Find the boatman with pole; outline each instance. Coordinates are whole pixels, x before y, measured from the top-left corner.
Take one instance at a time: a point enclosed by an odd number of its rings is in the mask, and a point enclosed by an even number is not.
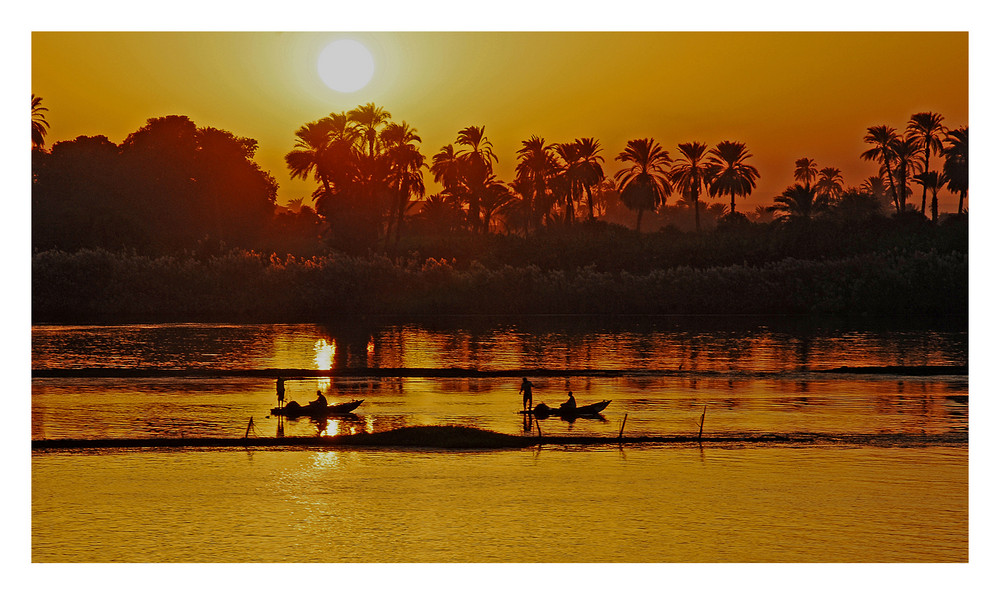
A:
[[[530,411],[532,406],[532,390],[533,384],[524,377],[519,390],[519,393],[523,393],[523,411]]]
[[[276,388],[278,404],[279,408],[283,406],[285,389],[284,386],[284,380],[280,375],[276,382]]]

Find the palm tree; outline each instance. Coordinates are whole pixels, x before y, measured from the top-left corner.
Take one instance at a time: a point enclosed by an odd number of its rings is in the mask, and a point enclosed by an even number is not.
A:
[[[461,162],[453,144],[443,146],[440,151],[433,156],[430,170],[434,176],[434,180],[442,185],[444,189],[454,194],[459,190],[462,184],[462,177]]]
[[[582,183],[577,175],[580,156],[579,146],[574,142],[569,143],[560,143],[555,145],[555,152],[562,161],[558,175],[558,191],[557,195],[565,205],[565,222],[572,223],[575,219],[575,210],[576,200],[582,191]]]
[[[379,134],[378,129],[390,121],[391,114],[381,107],[377,106],[373,103],[358,106],[346,113],[351,121],[356,123],[361,127],[362,135],[367,147],[367,151],[366,155],[370,158],[374,158],[376,151],[376,142]]]
[[[712,197],[729,194],[731,200],[730,213],[736,213],[735,200],[737,195],[743,197],[748,196],[756,186],[756,180],[760,178],[760,174],[754,166],[747,164],[746,160],[753,156],[748,151],[744,142],[723,141],[709,151],[709,161],[711,168],[709,191]]]
[[[640,230],[642,214],[646,210],[653,210],[659,207],[672,192],[672,188],[670,184],[668,167],[671,161],[667,151],[651,138],[628,140],[625,150],[616,157],[617,161],[633,164],[619,171],[614,175],[616,188],[620,193],[622,201],[627,208],[638,211],[636,231]]]
[[[924,190],[930,189],[932,193],[931,206],[931,221],[936,224],[938,217],[938,192],[943,187],[947,181],[943,175],[936,171],[926,171],[915,175],[914,179],[923,186]]]
[[[598,154],[601,150],[599,142],[591,137],[579,138],[574,141],[578,157],[572,174],[587,194],[589,220],[594,221],[594,206],[592,188],[600,183],[606,177],[601,164],[605,159]]]
[[[824,210],[824,205],[816,200],[816,190],[807,185],[795,184],[784,190],[782,194],[774,198],[774,204],[767,209],[773,213],[783,213],[778,219],[788,221],[799,220],[808,221],[817,213]]]
[[[485,135],[485,127],[470,126],[459,131],[456,144],[467,148],[457,153],[462,165],[463,178],[469,193],[469,215],[471,226],[475,229],[481,227],[480,216],[480,202],[487,185],[487,181],[493,172],[493,164],[499,160],[493,151],[492,144]]]
[[[677,146],[684,159],[675,161],[670,171],[670,181],[681,191],[682,196],[690,200],[694,207],[696,230],[700,232],[699,201],[699,194],[702,187],[708,187],[711,173],[710,165],[703,160],[708,146],[702,143],[695,142],[691,143],[682,143]]]
[[[45,143],[45,138],[50,124],[46,121],[44,112],[48,111],[48,108],[41,106],[42,98],[32,94],[31,99],[31,120],[32,130],[31,134],[32,144],[32,148],[44,149]]]
[[[818,198],[827,204],[831,204],[839,198],[843,192],[843,178],[840,168],[827,167],[820,170],[819,174],[819,178],[816,184],[816,189]]]
[[[884,125],[868,127],[864,142],[875,146],[861,154],[862,159],[872,161],[880,160],[882,169],[885,173],[889,186],[889,194],[898,212],[901,212],[901,202],[898,197],[896,190],[893,172],[894,155],[893,145],[899,138],[894,129]]]
[[[425,158],[415,144],[422,142],[415,130],[404,121],[400,124],[390,123],[381,131],[379,140],[384,150],[383,156],[386,163],[386,180],[395,198],[390,206],[389,220],[386,232],[386,245],[389,240],[389,231],[395,218],[395,241],[398,245],[404,214],[410,204],[411,197],[422,198],[425,192],[422,169],[426,167]]]
[[[513,202],[516,198],[514,193],[511,188],[499,180],[492,173],[485,183],[483,195],[481,203],[483,218],[483,227],[485,232],[489,233],[491,225],[492,218],[495,213]]]
[[[924,149],[924,157],[921,172],[925,173],[929,171],[929,162],[931,154],[941,154],[943,147],[941,136],[947,131],[942,124],[943,116],[933,112],[922,112],[913,115],[908,123],[905,134],[907,138],[912,138],[916,141],[918,148]],[[925,213],[927,189],[926,185],[923,189],[921,205],[921,214]]]
[[[918,165],[919,148],[916,141],[912,138],[897,138],[891,147],[895,157],[895,165],[898,185],[897,194],[899,201],[899,213],[904,213],[906,206],[906,199],[911,193],[908,186],[907,181],[916,170]]]
[[[811,186],[812,180],[816,178],[818,174],[816,162],[810,158],[802,158],[795,161],[794,179],[802,182],[808,188]]]
[[[945,139],[947,145],[944,149],[945,160],[943,169],[949,191],[959,193],[958,213],[962,213],[964,202],[968,192],[968,127],[964,126],[948,132]]]
[[[522,142],[522,146],[517,152],[518,162],[515,168],[515,184],[524,189],[522,194],[528,203],[529,220],[532,226],[537,226],[543,213],[548,212],[550,206],[548,197],[550,181],[558,170],[558,164],[553,153],[554,145],[546,145],[543,138],[533,135],[527,140]]]

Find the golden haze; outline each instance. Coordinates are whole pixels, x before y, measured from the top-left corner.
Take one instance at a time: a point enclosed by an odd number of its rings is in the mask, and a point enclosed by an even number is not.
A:
[[[117,144],[151,117],[186,114],[200,126],[212,126],[260,141],[256,160],[280,182],[279,203],[311,195],[312,181],[291,180],[282,158],[294,145],[294,132],[301,124],[372,101],[417,129],[429,158],[466,126],[483,124],[500,160],[497,170],[501,178],[511,182],[520,142],[535,134],[552,143],[593,136],[601,143],[608,176],[619,168],[614,158],[630,138],[652,137],[677,156],[677,143],[697,141],[712,145],[724,139],[746,142],[762,178],[743,208],[767,204],[791,182],[795,158],[812,157],[820,167],[840,167],[847,185],[856,185],[877,171],[877,165],[859,159],[867,126],[885,124],[902,130],[913,113],[935,110],[951,128],[968,124],[968,34],[964,32],[725,33],[543,32],[495,33],[369,33],[35,32],[32,36],[32,93],[43,97],[50,125],[49,144],[81,135],[104,135]],[[339,93],[324,86],[316,71],[315,59],[326,44],[339,38],[355,38],[373,51],[376,73],[370,84],[355,93]],[[942,192],[942,211],[954,211],[958,197]],[[428,191],[436,189],[427,174]]]

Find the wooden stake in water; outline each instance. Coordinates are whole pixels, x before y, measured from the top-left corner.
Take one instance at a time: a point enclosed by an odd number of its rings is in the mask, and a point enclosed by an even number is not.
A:
[[[707,411],[707,405],[703,408],[703,413],[701,417],[699,431],[698,439],[699,443],[701,442],[704,423],[705,415]]]
[[[624,429],[626,421],[627,421],[627,413],[626,413],[621,424],[618,440],[619,439],[620,444],[621,443]]]

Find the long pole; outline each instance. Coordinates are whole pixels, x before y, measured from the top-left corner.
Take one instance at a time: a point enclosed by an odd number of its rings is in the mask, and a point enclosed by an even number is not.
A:
[[[627,420],[627,413],[626,413],[621,424],[619,435],[618,439],[620,444],[622,442],[622,438],[625,425],[625,424]]]
[[[253,425],[253,417],[251,416],[246,430],[245,437],[243,438],[247,439],[250,431]]]
[[[701,442],[704,423],[705,415],[707,411],[707,405],[703,408],[703,413],[701,417],[699,431],[698,439],[699,443]]]

